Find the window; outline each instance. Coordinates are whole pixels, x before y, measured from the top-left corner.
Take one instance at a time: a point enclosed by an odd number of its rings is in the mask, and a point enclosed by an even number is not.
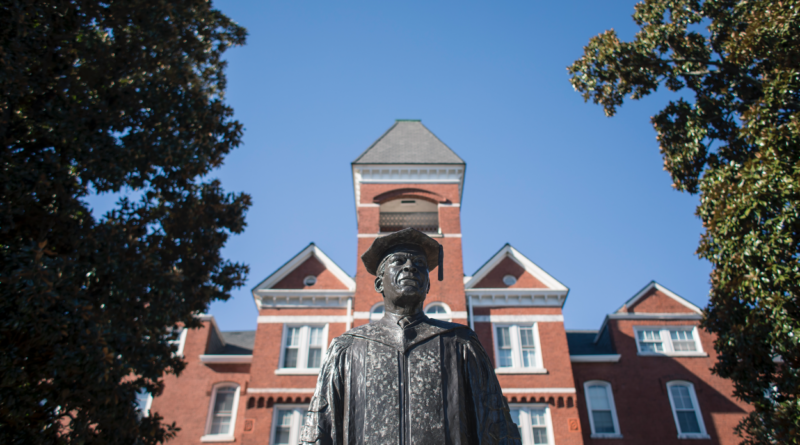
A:
[[[449,308],[445,303],[435,302],[428,305],[425,309],[425,314],[429,317],[435,319],[449,321],[452,319]]]
[[[694,389],[693,384],[683,381],[673,381],[667,383],[668,394],[674,418],[678,432],[678,438],[708,438]]]
[[[495,343],[497,372],[516,373],[528,373],[545,372],[541,359],[537,324],[531,325],[495,325]]]
[[[316,276],[310,275],[306,277],[305,277],[303,282],[305,286],[313,286],[315,283],[316,285],[317,280]]]
[[[554,444],[549,408],[546,404],[530,404],[526,405],[511,405],[509,406],[512,419],[518,426],[523,445],[537,445]]]
[[[323,326],[284,326],[283,345],[281,357],[281,368],[291,374],[293,370],[302,372],[309,371],[313,374],[317,372],[321,366],[325,350],[325,346],[327,337],[327,325]]]
[[[436,203],[421,199],[410,199],[398,199],[386,202],[380,205],[379,216],[379,228],[380,232],[394,232],[406,228],[411,227],[424,232],[438,232],[439,228],[438,213],[438,206]]]
[[[620,430],[616,413],[613,395],[610,384],[602,381],[589,381],[584,383],[585,394],[592,435],[593,438],[621,438]]]
[[[502,280],[505,285],[509,286],[513,285],[517,282],[517,278],[512,275],[505,275]]]
[[[383,318],[385,309],[384,307],[384,303],[379,303],[375,305],[374,305],[370,312],[370,322],[379,320]]]
[[[223,441],[229,441],[233,440],[233,432],[238,404],[239,394],[239,386],[232,383],[223,383],[215,385],[212,393],[207,421],[205,435],[200,439],[204,442]]]
[[[681,356],[706,356],[702,349],[696,327],[692,326],[662,326],[658,327],[634,327],[635,337],[639,355],[658,355]]]
[[[273,439],[270,443],[277,445],[293,445],[299,443],[300,432],[306,412],[307,406],[279,405],[275,405],[273,424]]]
[[[176,346],[176,350],[175,355],[179,357],[183,357],[184,352],[184,348],[188,331],[186,328],[180,327],[174,327],[169,330],[170,336],[174,335],[174,339],[168,340],[168,344]]]
[[[136,402],[138,414],[139,418],[145,417],[149,417],[151,405],[152,405],[153,397],[146,389],[143,388],[136,392]]]

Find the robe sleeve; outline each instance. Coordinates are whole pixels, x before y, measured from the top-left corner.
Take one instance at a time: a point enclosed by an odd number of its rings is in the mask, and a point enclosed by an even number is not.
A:
[[[469,338],[464,346],[464,361],[466,377],[468,382],[473,414],[477,431],[477,444],[486,445],[522,445],[518,427],[511,418],[508,405],[503,395],[492,364],[474,332],[470,332]]]
[[[300,445],[342,445],[343,441],[344,387],[345,368],[347,360],[347,351],[352,341],[352,337],[345,336],[334,339],[327,351],[326,358],[319,375],[314,395],[310,403],[300,435]]]

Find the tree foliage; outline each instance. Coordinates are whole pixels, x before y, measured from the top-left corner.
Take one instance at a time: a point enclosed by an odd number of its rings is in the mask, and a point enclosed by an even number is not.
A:
[[[222,259],[220,250],[231,233],[241,233],[250,199],[246,194],[225,194],[219,182],[205,178],[241,140],[242,128],[223,101],[225,85],[221,56],[228,47],[244,44],[246,31],[203,0],[35,0],[3,0],[0,4],[0,137],[2,142],[0,188],[0,336],[0,442],[7,444],[52,443],[157,443],[171,436],[177,430],[156,414],[140,420],[135,403],[137,391],[159,394],[164,373],[178,374],[185,367],[170,341],[176,339],[175,326],[199,327],[193,315],[206,310],[210,301],[229,298],[230,289],[242,285],[248,267]],[[85,199],[93,192],[134,191],[135,199],[121,199],[113,211],[95,218]]]
[[[603,106],[606,114],[612,117],[626,96],[639,100],[662,85],[672,91],[682,91],[681,98],[672,101],[652,119],[665,166],[678,190],[700,194],[697,212],[705,228],[697,253],[712,263],[710,302],[702,324],[718,336],[715,345],[719,359],[712,371],[734,381],[735,395],[755,408],[736,428],[746,443],[799,443],[800,429],[800,268],[798,261],[800,234],[800,53],[800,0],[646,0],[636,6],[633,18],[640,28],[632,42],[621,42],[612,29],[590,39],[582,57],[568,68],[573,86],[587,99]]]

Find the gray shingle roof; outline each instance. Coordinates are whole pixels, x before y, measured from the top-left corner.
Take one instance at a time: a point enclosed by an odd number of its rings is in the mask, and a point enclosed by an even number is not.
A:
[[[393,126],[354,161],[353,164],[464,164],[464,161],[440,140],[418,120],[397,120]]]
[[[225,346],[222,346],[221,342],[217,341],[212,341],[206,354],[219,355],[252,355],[254,344],[256,331],[228,331],[226,332],[221,332],[225,342]],[[217,340],[215,338],[211,340]]]
[[[604,329],[604,331],[597,343],[594,343],[594,339],[597,335],[597,331],[566,331],[569,351],[570,355],[595,355],[614,354],[616,353],[612,344],[608,329]]]

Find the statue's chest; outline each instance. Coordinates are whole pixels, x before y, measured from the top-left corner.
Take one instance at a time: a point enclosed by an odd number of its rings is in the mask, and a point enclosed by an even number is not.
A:
[[[373,444],[445,444],[444,379],[442,354],[443,348],[441,336],[436,336],[418,344],[403,353],[392,347],[373,341],[367,341],[363,363],[365,408],[363,428],[364,443]]]

